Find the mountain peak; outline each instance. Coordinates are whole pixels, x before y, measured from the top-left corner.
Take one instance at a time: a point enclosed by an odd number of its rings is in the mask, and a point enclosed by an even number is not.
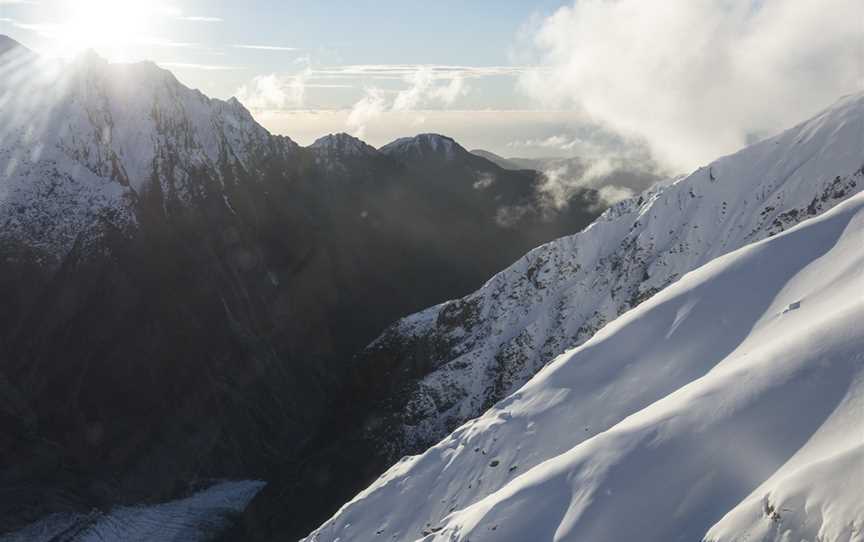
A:
[[[434,159],[446,161],[451,161],[469,154],[467,150],[451,138],[443,135],[431,133],[425,133],[412,137],[400,138],[380,148],[381,153],[392,155],[396,155],[403,158],[418,159]]]
[[[377,153],[377,150],[363,141],[355,137],[345,133],[337,133],[335,134],[329,134],[316,140],[309,148],[321,153],[332,154],[342,156],[369,156]]]

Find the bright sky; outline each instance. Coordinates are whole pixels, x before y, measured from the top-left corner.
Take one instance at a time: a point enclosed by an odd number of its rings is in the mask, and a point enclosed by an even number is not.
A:
[[[67,57],[88,48],[113,61],[151,60],[174,72],[182,82],[220,99],[236,95],[267,128],[306,144],[326,133],[346,130],[378,146],[400,136],[429,131],[450,134],[470,148],[481,147],[509,156],[600,154],[650,150],[662,162],[685,168],[741,146],[746,141],[787,126],[863,85],[860,0],[545,0],[161,0],[0,0],[0,31],[43,54]]]

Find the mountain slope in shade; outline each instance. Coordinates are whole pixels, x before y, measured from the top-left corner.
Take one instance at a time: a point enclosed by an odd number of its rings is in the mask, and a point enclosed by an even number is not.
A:
[[[427,309],[393,325],[363,352],[357,364],[386,375],[408,375],[403,386],[389,390],[390,399],[381,405],[370,431],[390,453],[390,460],[425,449],[462,423],[478,415],[525,383],[549,360],[564,351],[585,342],[604,325],[680,279],[686,273],[723,254],[778,233],[810,217],[816,216],[864,188],[864,95],[847,96],[811,120],[715,162],[674,183],[655,187],[641,196],[613,206],[585,230],[535,249],[469,296]]]
[[[607,326],[585,344],[558,357],[521,389],[423,454],[401,461],[305,540],[319,542],[340,540],[459,541],[589,540],[593,542],[693,540],[728,541],[861,540],[864,515],[859,486],[864,473],[864,327],[864,195],[858,194],[830,211],[777,236],[717,258]]]

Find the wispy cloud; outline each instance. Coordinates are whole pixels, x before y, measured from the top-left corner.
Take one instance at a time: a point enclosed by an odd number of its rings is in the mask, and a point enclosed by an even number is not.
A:
[[[351,108],[358,111],[349,126],[361,132],[364,125],[374,118],[376,112],[409,112],[424,108],[449,108],[461,97],[470,92],[469,80],[487,77],[504,76],[514,77],[524,72],[525,67],[503,66],[474,66],[407,64],[382,64],[327,66],[314,66],[307,56],[296,61],[306,65],[301,73],[282,75],[272,74],[257,77],[237,90],[237,97],[251,109],[272,111],[302,107],[302,100],[297,99],[308,88],[355,88],[364,94]],[[245,48],[267,48],[270,46],[237,46]]]
[[[206,71],[222,71],[243,70],[247,68],[236,66],[192,63],[178,62],[157,62],[158,66],[165,68],[190,69]]]
[[[299,48],[289,47],[274,45],[265,45],[243,44],[236,44],[231,47],[242,49],[254,50],[273,51],[296,51],[300,50]]]
[[[298,108],[303,106],[306,92],[306,71],[292,76],[280,76],[276,74],[257,76],[250,82],[242,86],[236,91],[235,96],[247,107],[253,110],[274,110]]]
[[[314,76],[324,78],[346,78],[403,80],[421,71],[428,73],[431,79],[452,79],[459,76],[464,79],[500,76],[519,76],[530,68],[517,66],[470,66],[448,65],[414,64],[370,64],[368,65],[349,65],[318,68],[313,71]]]
[[[356,137],[363,138],[365,134],[368,124],[382,115],[387,109],[385,100],[381,92],[377,89],[373,88],[368,88],[366,92],[365,96],[354,105],[346,121],[346,125],[351,129]]]
[[[461,74],[452,75],[448,82],[442,85],[436,84],[437,80],[433,71],[427,67],[422,67],[415,72],[405,76],[404,80],[411,85],[409,88],[398,92],[391,107],[395,111],[412,111],[431,102],[437,102],[444,106],[450,106],[460,96],[467,93],[468,89]]]
[[[218,23],[225,22],[222,18],[217,17],[205,16],[182,16],[177,18],[180,20],[192,22]]]

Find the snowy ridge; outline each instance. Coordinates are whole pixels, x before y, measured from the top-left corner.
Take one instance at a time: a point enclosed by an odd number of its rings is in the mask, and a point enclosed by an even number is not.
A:
[[[727,254],[693,272],[598,332],[590,341],[551,362],[523,388],[421,455],[403,459],[308,537],[307,541],[460,541],[589,540],[593,542],[693,540],[793,540],[860,541],[864,535],[864,508],[859,483],[864,475],[864,327],[864,195],[858,194],[830,211],[777,236]]]
[[[66,64],[14,52],[0,58],[0,96],[4,97],[0,113],[0,160],[3,176],[0,186],[0,222],[3,226],[3,237],[19,239],[49,251],[65,251],[86,227],[108,217],[115,223],[135,223],[132,206],[141,192],[158,181],[160,191],[188,203],[201,186],[188,182],[192,176],[206,176],[215,184],[211,188],[219,190],[224,172],[231,168],[251,169],[263,155],[289,153],[297,146],[287,138],[273,138],[237,100],[222,101],[209,98],[180,84],[172,74],[151,63],[111,64],[90,53]]]
[[[380,152],[392,156],[421,160],[426,159],[439,159],[443,161],[452,161],[470,153],[450,137],[437,134],[421,134],[413,137],[400,138],[380,148]]]
[[[370,156],[377,153],[376,149],[359,139],[344,133],[339,133],[321,137],[308,147],[324,154],[330,154],[338,156]]]
[[[240,481],[219,483],[184,499],[152,506],[124,507],[107,512],[95,510],[89,514],[55,514],[17,532],[0,537],[0,542],[90,542],[111,541],[139,542],[178,540],[194,542],[204,542],[210,540],[230,524],[233,515],[241,513],[265,484],[257,481]]]
[[[615,205],[584,231],[539,247],[493,278],[483,288],[465,298],[436,306],[397,322],[367,348],[369,353],[407,358],[413,355],[411,348],[427,353],[432,370],[410,393],[404,413],[395,414],[391,424],[397,433],[386,438],[393,459],[428,447],[458,425],[478,415],[526,382],[550,359],[568,349],[583,343],[604,325],[681,278],[685,274],[723,254],[778,233],[807,218],[818,215],[864,188],[864,93],[843,98],[821,114],[777,136],[720,159],[686,177]]]
[[[308,147],[314,153],[316,163],[330,172],[336,172],[346,174],[350,172],[353,159],[365,159],[379,155],[378,150],[356,137],[343,133],[339,133],[320,137]]]

